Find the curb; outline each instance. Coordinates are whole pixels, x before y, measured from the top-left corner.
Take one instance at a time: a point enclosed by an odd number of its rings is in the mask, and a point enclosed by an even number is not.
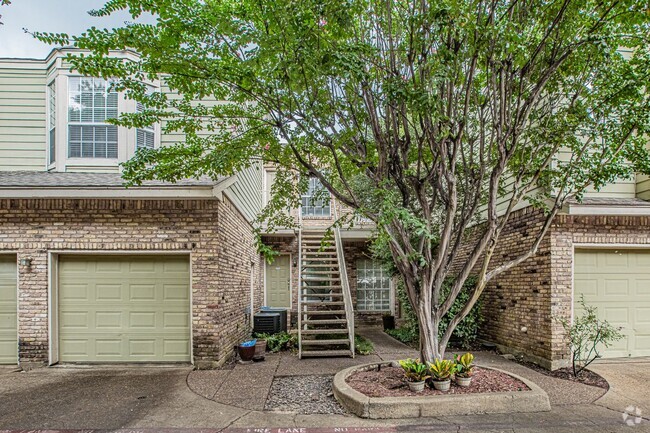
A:
[[[333,381],[333,392],[336,399],[349,411],[362,418],[379,419],[410,418],[458,415],[545,412],[551,410],[549,398],[545,391],[532,381],[503,370],[479,365],[481,368],[498,371],[520,380],[529,387],[530,391],[445,395],[441,395],[422,397],[369,397],[352,388],[346,383],[346,379],[355,372],[373,369],[379,366],[389,366],[391,361],[366,364],[345,369],[336,374]]]

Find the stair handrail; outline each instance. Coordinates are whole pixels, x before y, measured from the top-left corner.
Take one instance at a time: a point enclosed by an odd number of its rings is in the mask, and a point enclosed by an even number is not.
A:
[[[342,241],[338,221],[336,206],[333,206],[334,216],[335,217],[334,236],[337,254],[337,258],[341,279],[341,283],[344,301],[350,345],[351,355],[354,359],[356,350],[355,349],[354,318],[354,312],[352,303],[352,299],[347,272]]]
[[[303,292],[302,277],[302,206],[299,204],[298,213],[298,231],[297,235],[298,251],[298,275],[297,279],[298,293],[298,318],[297,322],[298,328],[298,356],[300,360],[302,357],[302,317],[303,313],[302,308],[302,296]]]

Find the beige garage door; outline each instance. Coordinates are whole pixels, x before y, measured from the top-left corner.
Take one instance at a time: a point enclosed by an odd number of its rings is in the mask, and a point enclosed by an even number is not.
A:
[[[586,303],[597,307],[598,317],[607,320],[613,325],[623,327],[622,333],[626,336],[608,348],[604,348],[601,353],[605,357],[631,357],[650,356],[650,251],[646,250],[578,250],[575,255],[574,284],[574,310],[579,314],[577,303],[583,293]]]
[[[189,260],[187,256],[118,256],[88,256],[64,255],[59,258],[59,285],[58,289],[59,319],[59,360],[65,362],[190,362],[190,283]]]
[[[16,255],[0,255],[0,364],[17,364],[17,276]]]

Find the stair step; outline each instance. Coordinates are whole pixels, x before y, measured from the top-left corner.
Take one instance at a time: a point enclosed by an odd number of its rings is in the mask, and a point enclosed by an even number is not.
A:
[[[312,340],[302,339],[302,346],[308,345],[313,346],[345,345],[349,345],[350,343],[349,339],[328,339]]]
[[[344,295],[341,293],[314,293],[310,294],[304,293],[302,295],[304,299],[304,297],[327,298],[332,297],[341,297]]]
[[[315,256],[313,260],[316,260],[318,256],[334,256],[331,258],[336,258],[336,252],[334,251],[306,251],[308,252],[303,252],[303,260],[306,260],[305,257]]]
[[[306,276],[308,277],[301,276],[301,280],[305,281],[309,281],[313,282],[314,281],[321,281],[325,282],[334,281],[340,281],[342,277],[332,277],[328,278],[323,276],[316,276],[312,277]]]
[[[303,264],[302,269],[321,268],[338,268],[338,263],[325,264],[321,263],[311,264],[304,264],[304,261]]]
[[[327,325],[342,324],[346,324],[348,320],[344,319],[309,319],[307,320],[302,320],[301,324],[306,325]]]
[[[345,310],[319,310],[315,311],[303,311],[302,315],[312,316],[333,315],[342,315],[346,314]]]
[[[339,271],[337,270],[317,270],[313,271],[309,270],[306,270],[302,272],[303,277],[305,275],[329,275],[333,273],[339,273]]]
[[[348,330],[346,329],[319,329],[315,330],[313,329],[310,329],[306,330],[302,330],[300,331],[301,335],[331,335],[333,334],[348,335]]]
[[[343,306],[345,302],[333,301],[302,301],[302,305],[307,306],[311,305],[314,306],[314,305],[321,306],[335,306],[333,305],[339,306]]]
[[[347,356],[351,356],[351,350],[327,350],[317,351],[319,350],[311,351],[304,351],[300,352],[302,357],[324,357]]]

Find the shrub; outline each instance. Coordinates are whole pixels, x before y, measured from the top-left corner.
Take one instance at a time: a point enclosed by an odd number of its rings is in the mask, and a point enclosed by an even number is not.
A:
[[[374,352],[374,346],[372,342],[359,335],[355,335],[355,353],[362,355],[368,355]]]
[[[297,347],[297,336],[288,333],[283,331],[279,333],[273,334],[260,333],[255,335],[259,339],[266,340],[267,345],[267,349],[274,353],[285,350],[291,350]]]
[[[441,360],[437,359],[434,363],[429,363],[428,367],[430,372],[433,379],[437,381],[444,381],[449,379],[456,371],[456,363],[452,360]]]
[[[563,326],[572,354],[572,368],[574,376],[577,377],[588,366],[596,359],[601,357],[597,345],[602,344],[607,348],[614,342],[621,339],[624,336],[619,332],[621,328],[614,327],[605,320],[598,320],[596,313],[596,307],[590,306],[585,303],[584,297],[582,294],[579,302],[583,311],[582,315],[575,317],[572,323],[564,318],[557,319]]]
[[[471,377],[475,366],[473,363],[474,355],[470,353],[467,353],[463,355],[454,355],[454,360],[456,364],[456,375],[460,377]]]
[[[402,283],[397,284],[397,292],[398,298],[402,307],[403,316],[405,320],[404,324],[400,327],[394,330],[386,330],[387,333],[398,340],[406,344],[412,345],[419,341],[419,326],[415,315],[406,296]],[[476,340],[479,328],[483,321],[482,308],[482,301],[480,298],[470,312],[458,325],[452,334],[451,341],[457,341],[462,348],[467,348]],[[439,330],[439,336],[443,335],[452,317],[462,309],[464,305],[468,302],[472,291],[476,284],[476,279],[472,277],[468,278],[447,315],[442,319]],[[448,279],[443,283],[442,294],[444,300],[449,294],[454,279]]]

